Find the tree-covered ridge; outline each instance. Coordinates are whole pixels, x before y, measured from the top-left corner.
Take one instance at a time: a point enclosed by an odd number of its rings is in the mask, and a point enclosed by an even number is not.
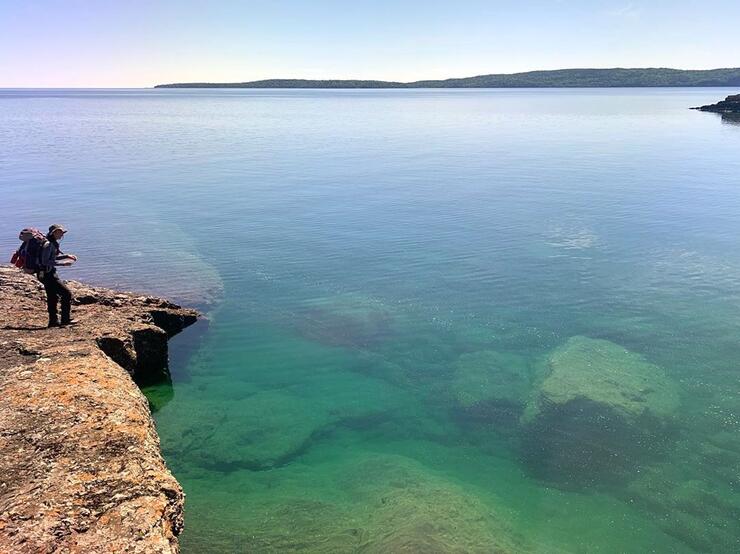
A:
[[[740,86],[740,68],[704,70],[681,70],[665,68],[653,68],[631,69],[616,68],[612,69],[570,69],[526,72],[510,74],[494,74],[442,80],[427,80],[404,83],[391,81],[363,80],[317,80],[295,79],[273,79],[234,83],[179,83],[158,85],[154,88],[333,88],[337,89],[382,88],[530,88],[581,87],[707,87]]]

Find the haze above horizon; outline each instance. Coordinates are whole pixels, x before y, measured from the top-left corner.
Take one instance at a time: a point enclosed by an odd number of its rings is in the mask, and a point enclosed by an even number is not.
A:
[[[223,0],[218,2],[163,0],[157,3],[104,1],[89,4],[80,0],[41,0],[24,3],[0,0],[0,87],[146,87],[169,82],[238,82],[277,78],[312,79],[361,79],[409,81],[564,68],[669,67],[680,69],[708,69],[739,66],[740,37],[732,27],[740,14],[740,5],[730,1],[704,2],[658,0],[650,3],[572,0],[538,0],[529,2],[466,0],[455,2],[404,0],[399,2],[358,0],[350,5],[336,0],[280,2]]]

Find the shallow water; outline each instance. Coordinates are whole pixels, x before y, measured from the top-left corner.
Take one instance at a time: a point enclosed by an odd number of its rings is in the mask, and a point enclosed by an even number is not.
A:
[[[172,342],[172,383],[149,388],[165,457],[188,494],[183,552],[359,551],[482,552],[728,552],[740,550],[740,343],[740,220],[740,126],[685,108],[715,101],[733,91],[718,89],[606,90],[244,91],[0,91],[0,250],[11,252],[18,228],[60,221],[72,229],[62,245],[81,258],[64,276],[114,286],[158,292],[204,308],[210,318]],[[557,394],[574,396],[571,413],[551,411],[541,391],[558,386]],[[589,381],[557,383],[553,376],[578,366]],[[592,403],[607,397],[619,409],[606,413]],[[637,424],[626,430],[620,417]]]

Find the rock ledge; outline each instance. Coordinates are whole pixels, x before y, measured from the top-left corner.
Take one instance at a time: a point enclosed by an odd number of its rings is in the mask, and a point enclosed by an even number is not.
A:
[[[697,110],[725,114],[740,114],[740,94],[736,95],[731,95],[726,97],[726,99],[715,104],[707,105],[691,108]]]
[[[47,329],[43,288],[34,278],[9,267],[0,267],[0,462],[0,553],[179,553],[177,537],[182,530],[184,493],[161,459],[158,439],[147,401],[131,377],[145,381],[167,370],[167,339],[196,321],[197,313],[156,298],[89,287],[69,281],[74,296],[73,317],[80,323],[71,327]]]

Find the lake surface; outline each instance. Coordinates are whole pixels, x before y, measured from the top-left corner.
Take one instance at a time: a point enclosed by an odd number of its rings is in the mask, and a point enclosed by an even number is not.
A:
[[[19,228],[61,222],[71,229],[62,246],[81,258],[63,277],[162,294],[206,310],[209,319],[172,340],[171,382],[145,388],[155,413],[165,459],[188,494],[182,552],[472,552],[673,553],[740,552],[740,126],[687,108],[717,101],[735,89],[498,90],[0,90],[0,252],[12,252]]]

